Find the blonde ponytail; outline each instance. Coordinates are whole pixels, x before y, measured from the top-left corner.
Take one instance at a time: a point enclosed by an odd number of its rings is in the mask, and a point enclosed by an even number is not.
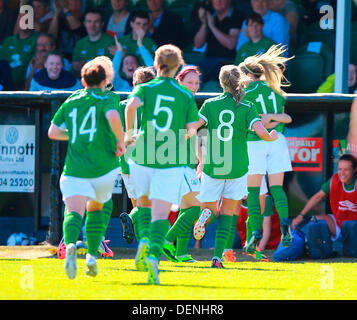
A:
[[[259,55],[255,55],[247,58],[239,65],[240,71],[246,74],[250,73],[258,79],[264,77],[264,79],[271,88],[277,93],[282,94],[284,93],[281,87],[285,87],[290,85],[289,81],[288,81],[284,75],[286,68],[286,62],[294,57],[287,58],[282,56],[286,50],[286,46],[278,45],[273,45],[264,53]]]

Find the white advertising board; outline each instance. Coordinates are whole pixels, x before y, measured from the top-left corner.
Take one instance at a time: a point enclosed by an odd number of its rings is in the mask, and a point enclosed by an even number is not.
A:
[[[33,193],[34,191],[35,179],[35,125],[0,125],[0,192],[18,192]]]

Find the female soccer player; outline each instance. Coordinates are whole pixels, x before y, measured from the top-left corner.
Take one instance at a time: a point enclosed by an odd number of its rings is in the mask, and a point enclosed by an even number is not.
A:
[[[90,276],[97,276],[97,271],[96,257],[103,233],[103,219],[100,213],[104,204],[111,198],[113,186],[119,170],[119,156],[125,153],[124,134],[115,101],[104,91],[107,83],[105,68],[101,64],[101,56],[85,64],[81,71],[81,81],[84,89],[77,91],[64,102],[56,113],[49,128],[48,135],[50,139],[68,141],[68,148],[64,167],[60,181],[60,187],[66,207],[66,211],[63,224],[64,239],[66,247],[65,272],[70,279],[74,279],[77,273],[77,265],[76,261],[77,255],[76,244],[81,230],[82,220],[87,209],[85,226],[88,248],[86,256],[86,274]]]
[[[161,256],[165,236],[169,228],[168,216],[172,204],[181,203],[181,188],[184,178],[184,166],[186,159],[180,159],[182,148],[187,148],[186,143],[187,129],[190,133],[193,125],[198,119],[198,115],[196,102],[191,92],[178,84],[173,78],[180,66],[184,64],[181,50],[173,45],[165,45],[158,48],[155,53],[154,66],[157,71],[157,77],[153,80],[135,87],[126,107],[125,113],[128,143],[132,140],[132,133],[136,110],[142,107],[142,127],[135,144],[135,157],[129,160],[131,178],[138,198],[145,196],[152,202],[151,210],[152,214],[151,222],[146,220],[149,237],[142,237],[139,242],[136,258],[136,265],[139,270],[145,270],[146,265],[149,275],[148,284],[160,284],[158,264]]]
[[[192,227],[195,221],[199,218],[200,212],[200,203],[196,197],[198,195],[200,188],[200,182],[195,171],[195,168],[197,164],[197,158],[202,162],[201,150],[198,143],[196,135],[188,140],[187,147],[187,164],[185,167],[183,188],[182,195],[183,197],[181,202],[179,215],[177,219],[166,235],[165,239],[165,243],[163,247],[163,254],[170,260],[174,262],[196,262],[188,252],[188,246],[191,234]],[[189,65],[182,68],[176,76],[176,81],[191,91],[195,96],[200,86],[200,73],[197,67]],[[173,243],[177,239],[176,248]]]
[[[232,216],[239,200],[243,199],[247,194],[247,183],[248,159],[246,135],[248,130],[254,130],[263,140],[272,141],[278,138],[275,129],[269,133],[264,127],[253,104],[243,99],[242,80],[238,67],[233,65],[226,65],[221,68],[219,78],[220,84],[224,92],[220,96],[206,100],[199,112],[200,119],[196,127],[206,124],[207,128],[207,152],[204,158],[204,164],[201,182],[201,189],[198,197],[201,202],[202,213],[194,228],[195,239],[203,238],[206,220],[217,215],[217,202],[222,196],[222,203],[220,207],[219,219],[211,268],[224,268],[221,259],[232,225]]]
[[[130,169],[127,160],[130,158],[133,151],[133,146],[127,146],[127,151],[120,159],[121,169],[121,173],[127,192],[132,204],[133,208],[129,216],[123,212],[120,216],[123,226],[124,233],[123,236],[128,243],[132,242],[133,238],[131,230],[131,225],[133,225],[137,240],[144,236],[146,231],[140,229],[141,225],[138,219],[142,211],[147,212],[151,220],[151,201],[148,200],[144,202],[137,199],[134,186],[132,185],[130,177]],[[140,84],[148,82],[155,78],[155,70],[151,67],[138,67],[133,74],[133,83],[134,87]],[[133,130],[137,135],[141,127],[142,116],[142,112],[141,108],[138,108],[134,123]],[[120,101],[119,113],[123,124],[125,125],[125,110],[128,100]],[[131,221],[127,220],[131,218]]]
[[[286,49],[278,45],[274,45],[264,54],[248,57],[239,66],[241,72],[247,75],[253,80],[245,90],[245,99],[253,103],[258,112],[261,116],[263,124],[270,131],[273,127],[278,133],[278,139],[273,142],[268,142],[264,141],[254,132],[249,132],[248,137],[248,149],[249,159],[252,159],[249,164],[248,181],[248,197],[247,201],[249,221],[253,231],[251,236],[244,249],[246,253],[251,254],[255,252],[257,244],[262,237],[261,231],[262,223],[262,219],[259,198],[259,193],[262,177],[267,173],[269,182],[270,192],[279,215],[282,235],[281,241],[284,246],[289,246],[292,240],[288,219],[288,203],[286,195],[283,189],[284,172],[291,171],[292,169],[288,148],[283,132],[285,124],[292,121],[291,117],[284,112],[285,99],[282,89],[282,80],[286,80],[283,74],[285,63],[290,59],[282,56]]]

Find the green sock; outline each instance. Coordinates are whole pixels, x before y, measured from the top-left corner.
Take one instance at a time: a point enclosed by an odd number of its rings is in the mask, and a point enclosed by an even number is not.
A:
[[[139,238],[141,239],[145,237],[149,238],[150,234],[151,214],[151,208],[146,208],[138,207],[139,210],[137,222],[136,224],[138,225]]]
[[[137,219],[138,221],[139,211],[140,211],[138,207],[134,207],[131,211],[129,215],[132,220],[132,224],[133,224],[134,231],[137,241],[141,240],[140,239],[139,233]]]
[[[111,198],[110,200],[104,203],[101,213],[102,214],[103,226],[103,235],[105,238],[106,231],[108,227],[113,209],[113,201]]]
[[[262,219],[260,203],[259,201],[260,187],[248,187],[248,196],[247,200],[248,212],[249,221],[252,231],[261,230],[262,228],[262,224],[263,220]],[[248,242],[250,238],[247,238]]]
[[[150,235],[149,242],[150,246],[149,255],[155,256],[159,261],[160,259],[163,245],[165,240],[165,236],[170,226],[170,223],[168,219],[164,219],[162,220],[157,220],[153,222],[151,222],[150,227]]]
[[[235,236],[237,228],[238,216],[238,215],[233,214],[232,219],[232,224],[231,226],[229,238],[228,237],[226,248],[224,249],[233,249]]]
[[[284,219],[288,219],[289,213],[288,206],[288,202],[286,194],[282,186],[278,185],[273,185],[275,186],[270,186],[270,192],[274,201],[275,207],[279,216],[280,222]]]
[[[100,247],[100,242],[102,241],[103,231],[103,216],[101,212],[102,211],[90,211],[92,212],[87,212],[85,227],[86,237],[87,241],[88,253],[94,256],[97,256],[99,245]]]
[[[196,206],[195,207],[191,207],[187,209],[180,209],[180,211],[177,219],[166,235],[166,240],[170,242],[174,242],[181,233],[186,232],[190,232],[194,223],[198,218],[200,213],[200,208]]]
[[[263,215],[264,217],[268,217],[273,215],[274,214],[273,205],[272,197],[268,195],[265,198],[265,207]]]
[[[172,239],[174,239],[176,233],[177,244],[176,242],[176,256],[180,256],[188,254],[188,246],[191,236],[192,231],[192,227],[195,221],[199,218],[200,212],[200,207],[194,206],[187,209],[179,210],[183,212],[179,216],[175,223],[166,235],[166,239],[171,242]]]
[[[246,221],[246,242],[248,242],[252,235],[253,230],[252,229],[249,217],[248,217]]]
[[[64,241],[67,247],[70,243],[76,243],[79,237],[81,230],[83,218],[80,214],[74,211],[68,213],[66,209],[65,212],[63,224],[63,227]]]
[[[221,214],[218,219],[218,225],[216,233],[214,251],[213,256],[220,258],[221,258],[225,248],[226,248],[227,241],[229,237],[232,224],[232,216],[229,215]]]

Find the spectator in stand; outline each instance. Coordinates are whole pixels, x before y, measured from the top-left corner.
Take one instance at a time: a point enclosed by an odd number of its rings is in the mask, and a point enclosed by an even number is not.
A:
[[[288,22],[290,26],[290,38],[294,45],[298,44],[297,43],[297,33],[299,22],[301,18],[300,10],[299,9],[296,3],[292,0],[271,0],[271,6],[270,8],[272,11],[280,13]]]
[[[234,64],[238,65],[245,60],[249,56],[257,55],[265,53],[271,46],[275,44],[272,40],[263,35],[262,31],[264,26],[264,22],[261,16],[257,13],[253,13],[248,16],[247,20],[246,29],[246,33],[249,41],[244,44],[238,49]]]
[[[0,0],[0,45],[6,37],[13,35],[15,24],[17,18],[17,14],[15,10],[8,8],[4,0]]]
[[[63,53],[66,58],[70,61],[72,61],[72,55],[76,42],[87,35],[86,30],[83,23],[84,16],[81,10],[82,4],[82,0],[73,0],[69,1],[65,0],[53,0],[53,4],[54,14],[48,32],[52,34],[56,38],[57,42],[57,47],[59,51]]]
[[[36,52],[34,56],[28,65],[26,73],[26,80],[24,89],[29,90],[32,79],[35,73],[44,68],[44,65],[47,54],[51,51],[55,50],[56,46],[55,39],[51,34],[47,33],[42,33],[38,35],[36,42]],[[64,69],[68,71],[70,70],[71,66],[68,60],[64,58]]]
[[[42,91],[40,90],[53,91],[63,90],[70,91],[74,91],[82,88],[80,81],[70,72],[63,69],[63,55],[59,52],[52,51],[47,54],[44,65],[44,68],[36,72],[31,80],[30,91]]]
[[[231,4],[231,0],[212,0],[212,4],[214,11],[212,14],[204,5],[200,8],[198,12],[201,22],[201,26],[194,38],[194,44],[196,48],[202,48],[206,43],[205,59],[197,64],[203,72],[203,83],[212,79],[217,80],[220,69],[224,64],[232,64],[236,55],[235,48],[237,43],[237,39],[240,32],[244,16],[241,12],[233,8]]]
[[[0,91],[10,91],[14,90],[14,89],[11,76],[11,69],[8,62],[4,60],[0,60]]]
[[[350,63],[349,66],[349,70],[348,89],[350,94],[357,93],[357,65],[354,63]],[[335,78],[335,74],[331,74],[325,81],[325,82],[321,84],[319,88],[317,89],[317,93],[333,93],[334,91]]]
[[[153,66],[153,58],[155,51],[157,48],[155,41],[146,35],[149,27],[150,18],[148,13],[142,10],[138,10],[133,13],[131,17],[130,24],[132,29],[132,33],[118,38],[118,39],[126,55],[136,55],[139,59],[139,64],[142,66],[147,66],[147,63],[145,62],[143,57],[149,57],[150,61],[149,66]]]
[[[164,0],[147,0],[147,5],[151,13],[150,16],[150,24],[149,31],[148,35],[154,40],[158,47],[162,45],[169,44],[173,44],[179,47],[183,47],[184,43],[184,39],[183,26],[182,18],[174,13],[163,8]]]
[[[133,87],[133,75],[135,71],[140,65],[139,59],[136,55],[130,54],[125,55],[124,49],[119,41],[115,37],[115,41],[117,50],[113,59],[114,78],[113,82],[113,86],[115,91],[121,91],[128,92],[132,91]],[[140,50],[141,58],[144,62],[144,66],[153,66],[153,58],[147,50]]]
[[[111,36],[116,36],[119,38],[124,35],[128,35],[131,31],[130,22],[130,13],[128,9],[129,0],[111,0],[111,5],[113,12],[108,21],[106,28],[106,32]]]
[[[72,66],[75,72],[79,75],[82,67],[85,63],[93,59],[98,56],[107,56],[112,60],[113,56],[109,49],[110,47],[115,45],[115,40],[103,31],[104,24],[101,12],[94,9],[89,11],[85,14],[84,25],[87,32],[87,36],[79,40],[76,44],[73,52],[72,61]]]
[[[336,173],[326,182],[322,186],[321,190],[310,198],[296,218],[292,222],[292,227],[294,228],[305,220],[311,220],[307,215],[310,210],[314,209],[322,200],[328,196],[330,203],[332,214],[326,214],[324,213],[315,215],[315,219],[326,221],[330,235],[332,241],[341,241],[341,229],[344,230],[344,224],[348,225],[351,222],[357,220],[357,189],[356,187],[357,177],[356,173],[357,167],[356,159],[350,154],[346,154],[341,156],[338,162],[338,168]],[[353,245],[356,247],[356,243]]]
[[[288,21],[280,14],[271,10],[270,11],[271,0],[251,0],[251,5],[254,12],[260,14],[262,17],[264,22],[263,35],[274,41],[275,43],[284,45],[288,47],[290,39],[289,34],[290,27]],[[249,41],[245,31],[246,29],[246,21],[243,22],[242,31],[244,32],[240,32],[236,49],[237,50],[245,43]],[[285,54],[287,55],[287,50]]]
[[[9,64],[11,69],[11,74],[14,85],[15,90],[23,90],[24,85],[25,81],[26,69],[30,61],[35,54],[36,46],[36,41],[37,37],[34,31],[30,29],[25,29],[19,28],[19,33],[14,35],[6,38],[3,43],[0,49],[0,59],[6,60]],[[20,19],[24,14],[19,13]]]

